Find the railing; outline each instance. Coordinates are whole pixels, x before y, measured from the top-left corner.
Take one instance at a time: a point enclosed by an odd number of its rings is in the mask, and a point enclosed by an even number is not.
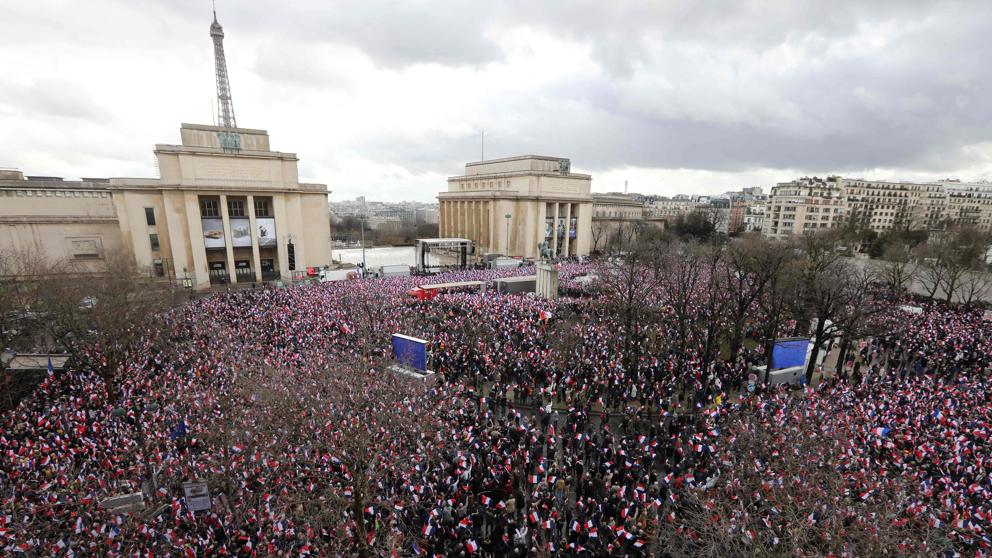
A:
[[[255,281],[255,276],[254,269],[250,268],[235,268],[236,275],[238,282],[251,282]]]
[[[229,283],[229,275],[226,269],[212,269],[208,271],[209,277],[209,281],[211,285],[221,285]]]

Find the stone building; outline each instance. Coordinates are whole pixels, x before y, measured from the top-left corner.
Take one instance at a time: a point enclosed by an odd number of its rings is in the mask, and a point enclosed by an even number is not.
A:
[[[200,289],[216,284],[291,279],[296,272],[332,262],[326,185],[299,183],[297,155],[271,150],[267,131],[237,127],[223,45],[224,32],[215,15],[209,30],[214,49],[219,125],[181,124],[179,144],[155,145],[159,178],[110,178],[67,181],[53,177],[26,177],[18,170],[0,171],[0,248],[40,251],[52,259],[71,260],[80,271],[105,272],[107,255],[118,252],[130,254],[138,265],[154,275]]]
[[[24,177],[20,171],[0,171],[0,247],[39,250],[54,259],[68,259],[79,263],[83,270],[101,271],[107,254],[123,250],[151,274],[179,282],[188,278],[198,290],[214,284],[290,279],[294,271],[329,264],[331,257],[326,185],[299,183],[296,154],[271,151],[265,130],[182,124],[180,145],[155,145],[160,178],[110,178],[67,181],[52,177]],[[221,147],[221,136],[237,135],[240,148]]]
[[[785,238],[792,235],[833,227],[842,223],[845,218],[846,203],[843,190],[834,176],[827,179],[805,177],[790,182],[777,184],[771,191],[766,206],[766,214],[762,231],[764,235],[773,238]]]
[[[528,155],[485,161],[466,163],[464,175],[448,178],[448,191],[439,194],[439,233],[441,237],[465,238],[473,241],[477,254],[494,253],[530,258],[538,256],[538,245],[545,241],[557,257],[589,255],[592,213],[591,176],[570,172],[570,160],[556,157]]]

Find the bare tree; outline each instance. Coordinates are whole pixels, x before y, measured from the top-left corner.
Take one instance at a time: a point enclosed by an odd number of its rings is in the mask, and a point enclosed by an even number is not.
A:
[[[90,364],[98,370],[105,383],[108,399],[112,404],[116,399],[116,377],[122,364],[126,362],[135,341],[145,332],[155,327],[154,317],[169,306],[172,296],[171,286],[155,280],[136,265],[130,255],[125,253],[106,254],[107,272],[87,275],[72,273],[55,276],[46,281],[44,306],[48,331],[51,337],[62,342],[74,357],[83,359],[85,354],[98,355]]]
[[[634,372],[639,359],[642,345],[640,341],[644,330],[657,320],[657,309],[651,306],[650,301],[657,299],[660,285],[660,272],[656,259],[657,253],[654,247],[637,244],[630,253],[616,261],[603,263],[598,270],[600,302],[607,310],[617,316],[622,326],[623,354],[622,354],[624,369],[630,373]]]
[[[960,282],[960,287],[957,292],[957,298],[959,302],[967,306],[971,306],[976,303],[987,300],[992,293],[992,274],[986,271],[973,269],[963,275]]]
[[[878,296],[874,274],[869,269],[857,269],[851,268],[845,283],[846,293],[843,294],[848,303],[836,313],[833,319],[835,325],[832,329],[840,335],[840,342],[836,370],[840,372],[851,344],[860,339],[884,333],[888,326],[878,319],[891,309],[892,304],[887,297]]]
[[[989,246],[989,236],[974,229],[965,227],[931,236],[927,243],[920,248],[919,255],[923,261],[920,279],[932,300],[938,291],[942,291],[946,301],[951,302],[965,275],[972,270],[980,269]]]
[[[858,290],[855,286],[857,274],[852,265],[842,259],[835,249],[835,238],[829,234],[808,234],[803,237],[802,244],[804,255],[801,261],[801,293],[802,309],[801,322],[807,318],[811,319],[812,348],[805,374],[807,383],[811,382],[817,359],[823,346],[840,331],[839,318],[851,304],[859,303],[857,296]]]
[[[877,555],[880,549],[921,549],[917,555],[938,555],[952,546],[946,532],[919,519],[910,520],[903,517],[900,510],[888,503],[916,489],[899,476],[863,495],[854,490],[849,476],[842,474],[831,458],[841,448],[853,443],[848,432],[842,431],[823,432],[811,420],[803,418],[785,428],[768,425],[759,414],[744,411],[723,429],[728,444],[708,481],[680,493],[667,521],[660,523],[659,543],[667,555],[676,558],[721,558],[725,556],[784,557],[797,556],[860,556]]]
[[[665,306],[671,314],[671,320],[675,329],[675,352],[677,364],[677,374],[684,375],[689,343],[697,316],[695,309],[704,281],[702,259],[698,245],[678,241],[670,243],[665,250],[659,254],[657,261],[662,297]]]
[[[729,334],[730,362],[736,362],[744,336],[745,324],[757,308],[768,285],[782,272],[788,253],[780,244],[773,244],[762,236],[750,235],[730,244],[726,252],[725,263],[719,269],[721,282],[729,301],[728,314],[730,318]]]
[[[885,250],[882,259],[873,263],[873,272],[876,278],[895,293],[903,293],[912,283],[917,274],[917,265],[912,261],[910,249],[903,244],[891,244]]]

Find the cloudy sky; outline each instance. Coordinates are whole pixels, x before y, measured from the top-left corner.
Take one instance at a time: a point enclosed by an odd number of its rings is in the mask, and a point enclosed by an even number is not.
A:
[[[533,153],[570,157],[575,170],[593,174],[595,191],[617,191],[628,179],[631,191],[660,194],[714,193],[816,173],[912,180],[945,178],[992,179],[992,73],[989,60],[992,1],[954,2],[904,0],[570,1],[218,0],[238,124],[269,130],[274,149],[299,153],[302,179],[329,184],[333,200],[350,198],[431,200],[449,177],[480,156],[480,133],[485,130],[487,158]],[[154,143],[178,143],[179,122],[211,123],[215,91],[208,0],[0,0],[0,167],[16,167],[28,174],[67,176],[155,176]]]

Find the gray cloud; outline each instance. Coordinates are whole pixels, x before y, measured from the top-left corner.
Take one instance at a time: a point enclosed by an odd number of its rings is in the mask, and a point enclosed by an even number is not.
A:
[[[365,0],[274,2],[259,0],[219,0],[219,18],[225,28],[239,123],[279,130],[277,148],[297,151],[317,169],[331,169],[344,181],[356,157],[415,175],[450,175],[478,156],[478,129],[488,129],[490,157],[536,152],[572,157],[577,167],[597,171],[628,167],[744,172],[750,169],[819,169],[823,173],[885,168],[946,174],[988,163],[989,153],[971,147],[992,141],[992,78],[987,70],[988,29],[992,29],[992,3],[976,0],[840,0],[660,2],[583,0],[531,2],[504,0],[491,3]],[[95,1],[92,9],[12,10],[13,30],[0,38],[0,61],[35,56],[26,41],[49,26],[57,32],[43,42],[69,64],[99,64],[76,53],[75,45],[106,50],[122,40],[129,50],[148,49],[150,63],[169,61],[160,79],[175,89],[192,88],[209,96],[209,3],[204,0]],[[158,82],[130,83],[128,72],[102,62],[93,84],[26,77],[0,84],[0,118],[51,118],[118,126],[101,106],[99,88],[158,88]],[[539,63],[570,69],[546,78],[526,69],[528,51],[548,57],[546,41],[558,58]],[[115,104],[117,122],[140,120],[149,107]],[[180,82],[170,73],[181,66],[205,83]],[[62,148],[39,138],[32,152]],[[423,113],[444,122],[423,124]],[[394,175],[365,168],[363,174]],[[375,103],[390,117],[378,118]],[[355,155],[337,159],[335,150]]]
[[[7,106],[9,111],[26,114],[37,119],[56,118],[65,118],[89,121],[108,121],[113,115],[82,86],[57,77],[39,79],[26,86],[14,83],[0,84],[0,106]]]

